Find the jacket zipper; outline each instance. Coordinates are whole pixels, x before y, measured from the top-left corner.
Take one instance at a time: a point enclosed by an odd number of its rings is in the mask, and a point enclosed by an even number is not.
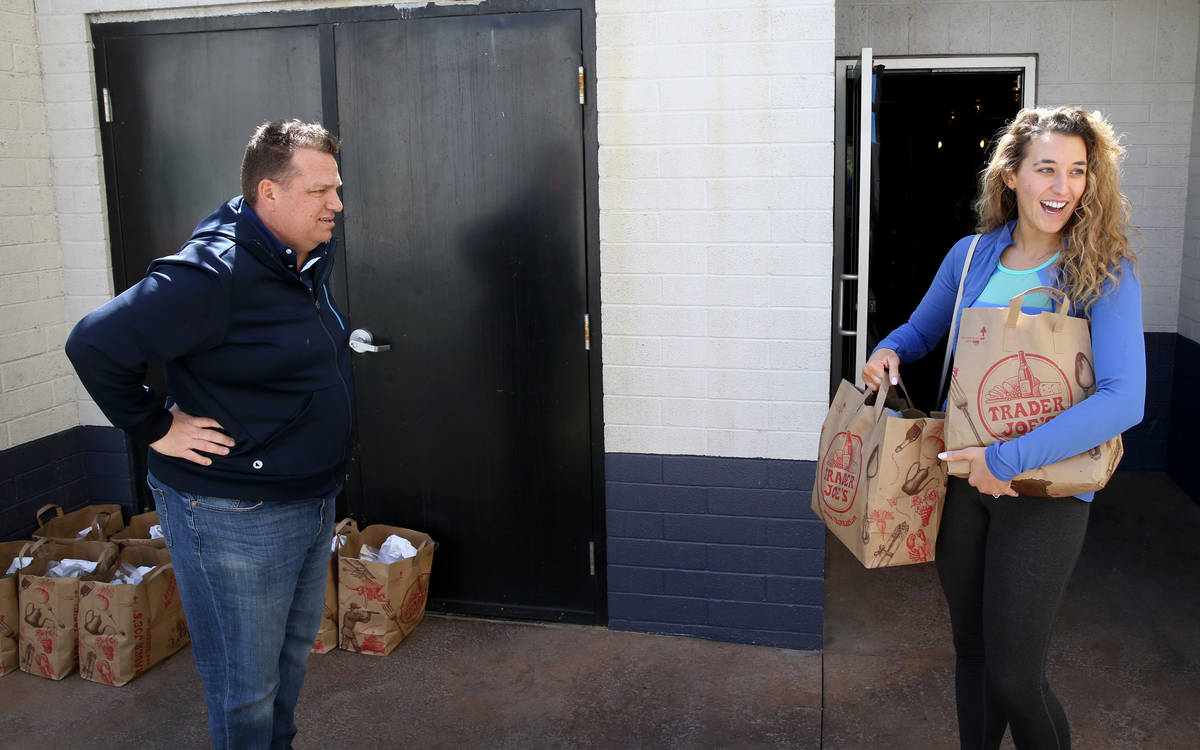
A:
[[[318,320],[331,345],[335,367],[339,376],[339,381],[342,385],[348,416],[348,431],[345,439],[349,444],[353,436],[353,427],[354,421],[353,408],[348,385],[340,367],[338,347],[335,339],[325,324],[324,317],[321,313],[321,307],[317,290],[323,288],[328,280],[329,270],[323,272],[323,276],[319,284],[314,284],[312,295],[314,306],[317,312]],[[332,254],[327,268],[332,269]],[[353,448],[351,444],[348,457],[353,454]]]
[[[323,270],[322,278],[320,283],[314,283],[314,287],[310,290],[304,282],[296,276],[289,274],[289,277],[311,294],[312,299],[320,325],[331,345],[335,368],[338,373],[345,400],[348,418],[348,431],[346,437],[347,444],[352,441],[354,417],[348,384],[341,370],[338,354],[338,348],[335,340],[325,324],[317,291],[327,283],[333,260],[333,254],[329,253],[330,263],[326,265],[328,270]],[[260,248],[270,256],[270,254],[262,244],[258,243]],[[353,448],[351,444],[350,455],[353,455]]]

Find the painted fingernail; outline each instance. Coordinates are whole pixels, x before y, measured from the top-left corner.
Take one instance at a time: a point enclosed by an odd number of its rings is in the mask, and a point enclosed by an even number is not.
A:
[[[897,385],[898,383],[898,378],[893,376],[890,380],[890,381],[892,385]]]
[[[947,453],[943,452],[938,454],[937,458],[941,460],[946,460],[947,457]]]

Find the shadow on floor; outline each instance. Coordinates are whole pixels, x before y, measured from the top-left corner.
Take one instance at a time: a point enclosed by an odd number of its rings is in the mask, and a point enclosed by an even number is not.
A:
[[[866,571],[833,539],[827,549],[825,650],[806,652],[612,631],[603,628],[539,625],[430,616],[387,658],[336,651],[312,658],[298,713],[297,749],[500,748],[956,748],[949,624],[932,565]],[[1071,718],[1076,748],[1200,748],[1200,610],[1200,510],[1163,475],[1122,472],[1097,500],[1085,548],[1060,618],[1051,661],[1051,679]],[[203,696],[189,649],[120,689],[70,677],[58,683],[21,673],[0,677],[0,746],[17,750],[164,748],[187,750],[208,746]]]
[[[1200,600],[1200,509],[1163,473],[1120,472],[1096,498],[1083,551],[1060,611],[1047,674],[1071,721],[1073,747],[1093,749],[1200,748]],[[867,571],[832,537],[827,546],[824,658],[824,748],[954,748],[958,747],[953,705],[953,656],[948,613],[932,564]]]

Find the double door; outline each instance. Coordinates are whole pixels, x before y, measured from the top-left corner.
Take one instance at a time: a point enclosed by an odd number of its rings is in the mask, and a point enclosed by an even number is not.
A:
[[[588,301],[584,108],[580,101],[581,11],[563,9],[540,12],[436,15],[287,25],[279,23],[252,28],[177,30],[153,26],[93,27],[106,120],[102,127],[117,290],[137,283],[150,259],[175,251],[201,217],[239,191],[237,169],[246,139],[257,123],[283,116],[322,121],[340,134],[344,209],[339,228],[343,250],[333,283],[352,327],[368,330],[379,350],[353,354],[357,395],[357,446],[343,509],[363,522],[404,526],[428,532],[438,543],[429,608],[464,613],[594,622],[603,617],[603,588],[596,566],[602,519],[593,459],[592,356],[585,330]]]

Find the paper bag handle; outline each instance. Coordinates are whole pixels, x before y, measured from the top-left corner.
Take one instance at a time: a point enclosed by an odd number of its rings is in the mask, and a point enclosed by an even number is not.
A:
[[[101,511],[94,517],[91,528],[97,532],[98,540],[103,542],[109,540],[104,530],[104,525],[106,525],[111,515],[109,511]]]
[[[1022,303],[1026,295],[1040,293],[1045,294],[1057,302],[1056,310],[1052,313],[1055,317],[1054,330],[1059,331],[1062,325],[1062,320],[1066,317],[1067,299],[1066,294],[1062,291],[1053,287],[1045,286],[1038,286],[1026,290],[1014,296],[1010,300],[1005,325],[1007,329],[1016,327],[1021,311]]]
[[[1065,293],[1052,287],[1044,286],[1038,286],[1024,291],[1010,299],[1008,312],[1005,320],[1004,351],[1012,351],[1017,347],[1014,341],[1016,328],[1021,315],[1021,305],[1026,295],[1040,293],[1045,294],[1057,302],[1057,309],[1051,313],[1052,320],[1051,325],[1054,348],[1057,353],[1061,353],[1063,349],[1063,342],[1060,334],[1064,327],[1068,302]]]
[[[168,562],[162,565],[155,567],[156,568],[142,578],[142,583],[147,583],[153,580],[159,576],[165,571],[169,569],[173,569],[173,563]]]
[[[50,540],[47,538],[39,538],[39,539],[28,542],[24,545],[18,553],[18,557],[30,557],[39,548]]]
[[[46,525],[42,518],[43,513],[52,508],[56,510],[57,514],[56,517],[61,517],[63,513],[61,506],[53,503],[49,503],[37,510],[35,514],[35,520],[39,527]]]
[[[873,422],[878,422],[883,411],[884,407],[890,387],[890,379],[885,377],[881,380],[879,388],[875,391],[875,401],[873,407]],[[902,379],[898,379],[898,388],[900,393],[910,408],[915,408],[915,407],[904,386]]]

